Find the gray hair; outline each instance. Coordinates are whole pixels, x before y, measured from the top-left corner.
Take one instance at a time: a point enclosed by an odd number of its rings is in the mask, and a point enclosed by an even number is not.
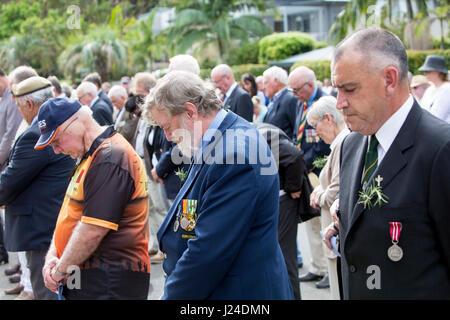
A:
[[[95,97],[98,93],[98,89],[96,85],[92,82],[87,81],[83,81],[77,88],[77,94],[78,96],[80,91],[81,92],[84,94],[91,94]]]
[[[356,50],[364,55],[365,62],[370,69],[376,71],[381,70],[386,67],[392,65],[398,70],[399,76],[399,80],[408,80],[408,64],[406,51],[400,39],[390,31],[377,27],[370,27],[368,28],[362,29],[346,37],[342,42],[338,44],[335,50],[333,60],[333,64],[338,61],[347,49]]]
[[[200,75],[200,68],[198,63],[196,59],[190,55],[184,54],[173,56],[170,60],[169,68],[170,72],[178,70],[179,71],[184,71],[191,72],[197,75]]]
[[[41,105],[49,99],[54,97],[54,92],[53,87],[48,87],[43,89],[42,89],[20,97],[16,97],[16,103],[19,105],[23,105],[25,104],[27,100],[31,100],[35,106],[39,106]]]
[[[197,108],[199,115],[209,115],[212,111],[221,109],[221,103],[216,94],[213,88],[208,87],[200,77],[192,73],[184,71],[174,71],[169,73],[157,81],[156,85],[146,98],[144,105],[144,117],[151,123],[155,123],[151,116],[151,109],[156,108],[159,110],[166,110],[170,116],[175,116],[185,111],[184,103],[188,102],[194,104]]]
[[[127,98],[128,96],[126,89],[123,86],[119,85],[115,85],[109,90],[108,95],[109,98],[116,97],[123,97]]]
[[[283,85],[288,85],[288,75],[287,71],[279,67],[275,66],[273,66],[264,71],[263,76],[265,77],[269,77],[272,81],[276,79],[278,79],[280,83],[285,84]]]
[[[220,64],[218,65],[212,69],[211,74],[212,76],[212,74],[217,72],[218,73],[222,76],[230,75],[234,77],[233,72],[230,66],[229,66],[225,64]]]
[[[38,76],[37,72],[31,67],[22,65],[16,68],[10,73],[9,78],[12,83],[13,84],[17,84],[24,80],[34,76]]]
[[[336,125],[338,125],[344,122],[344,118],[340,111],[336,107],[337,99],[332,96],[324,96],[312,104],[311,108],[308,112],[306,117],[309,124],[311,124],[313,119],[319,121],[323,119],[326,114],[330,114],[332,117]]]

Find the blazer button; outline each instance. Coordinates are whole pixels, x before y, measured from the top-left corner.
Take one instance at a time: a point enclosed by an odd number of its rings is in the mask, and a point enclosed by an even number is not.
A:
[[[350,265],[349,267],[349,271],[352,273],[356,272],[356,267],[354,265]]]
[[[164,259],[167,259],[167,254],[165,253],[163,253]]]

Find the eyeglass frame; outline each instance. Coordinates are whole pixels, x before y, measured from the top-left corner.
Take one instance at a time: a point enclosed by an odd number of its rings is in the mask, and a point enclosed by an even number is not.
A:
[[[303,90],[303,87],[307,84],[309,84],[309,81],[306,82],[301,86],[298,88],[289,88],[289,91],[294,92],[292,93],[297,94],[297,92],[299,92],[302,88]]]

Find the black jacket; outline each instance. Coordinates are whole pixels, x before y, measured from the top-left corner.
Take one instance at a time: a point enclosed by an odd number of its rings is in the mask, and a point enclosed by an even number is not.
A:
[[[284,190],[288,194],[302,190],[301,196],[298,200],[297,215],[299,224],[321,214],[320,212],[310,206],[310,195],[313,190],[307,174],[305,163],[303,156],[303,151],[297,148],[283,131],[276,127],[270,124],[263,123],[255,125],[264,137],[269,145],[277,163],[279,173],[280,185],[280,190]]]
[[[251,123],[253,119],[253,104],[250,96],[248,92],[238,86],[232,91],[232,92],[229,98],[227,99],[225,109],[228,109]]]
[[[40,136],[40,131],[38,127],[36,118],[31,125],[16,141],[10,153],[9,164],[0,175],[0,205],[5,205],[5,242],[7,250],[11,252],[37,250],[47,250],[50,244],[57,219],[71,175],[75,166],[75,161],[66,155],[54,153],[52,147],[48,146],[42,150],[35,150],[34,147]]]

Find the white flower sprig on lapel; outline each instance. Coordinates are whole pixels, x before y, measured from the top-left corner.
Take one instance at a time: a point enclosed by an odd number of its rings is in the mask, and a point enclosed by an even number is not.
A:
[[[364,205],[364,209],[369,208],[367,209],[371,209],[376,206],[382,207],[380,206],[384,203],[388,203],[389,198],[382,192],[381,183],[383,179],[379,174],[376,179],[377,185],[373,184],[368,187],[364,190],[359,192],[359,196],[360,200],[358,203]]]
[[[187,173],[188,172],[184,171],[184,168],[179,168],[175,173],[181,181],[182,182],[186,179]]]
[[[313,161],[313,166],[316,168],[321,169],[325,166],[328,159],[328,156],[323,156],[325,157],[315,158]]]

